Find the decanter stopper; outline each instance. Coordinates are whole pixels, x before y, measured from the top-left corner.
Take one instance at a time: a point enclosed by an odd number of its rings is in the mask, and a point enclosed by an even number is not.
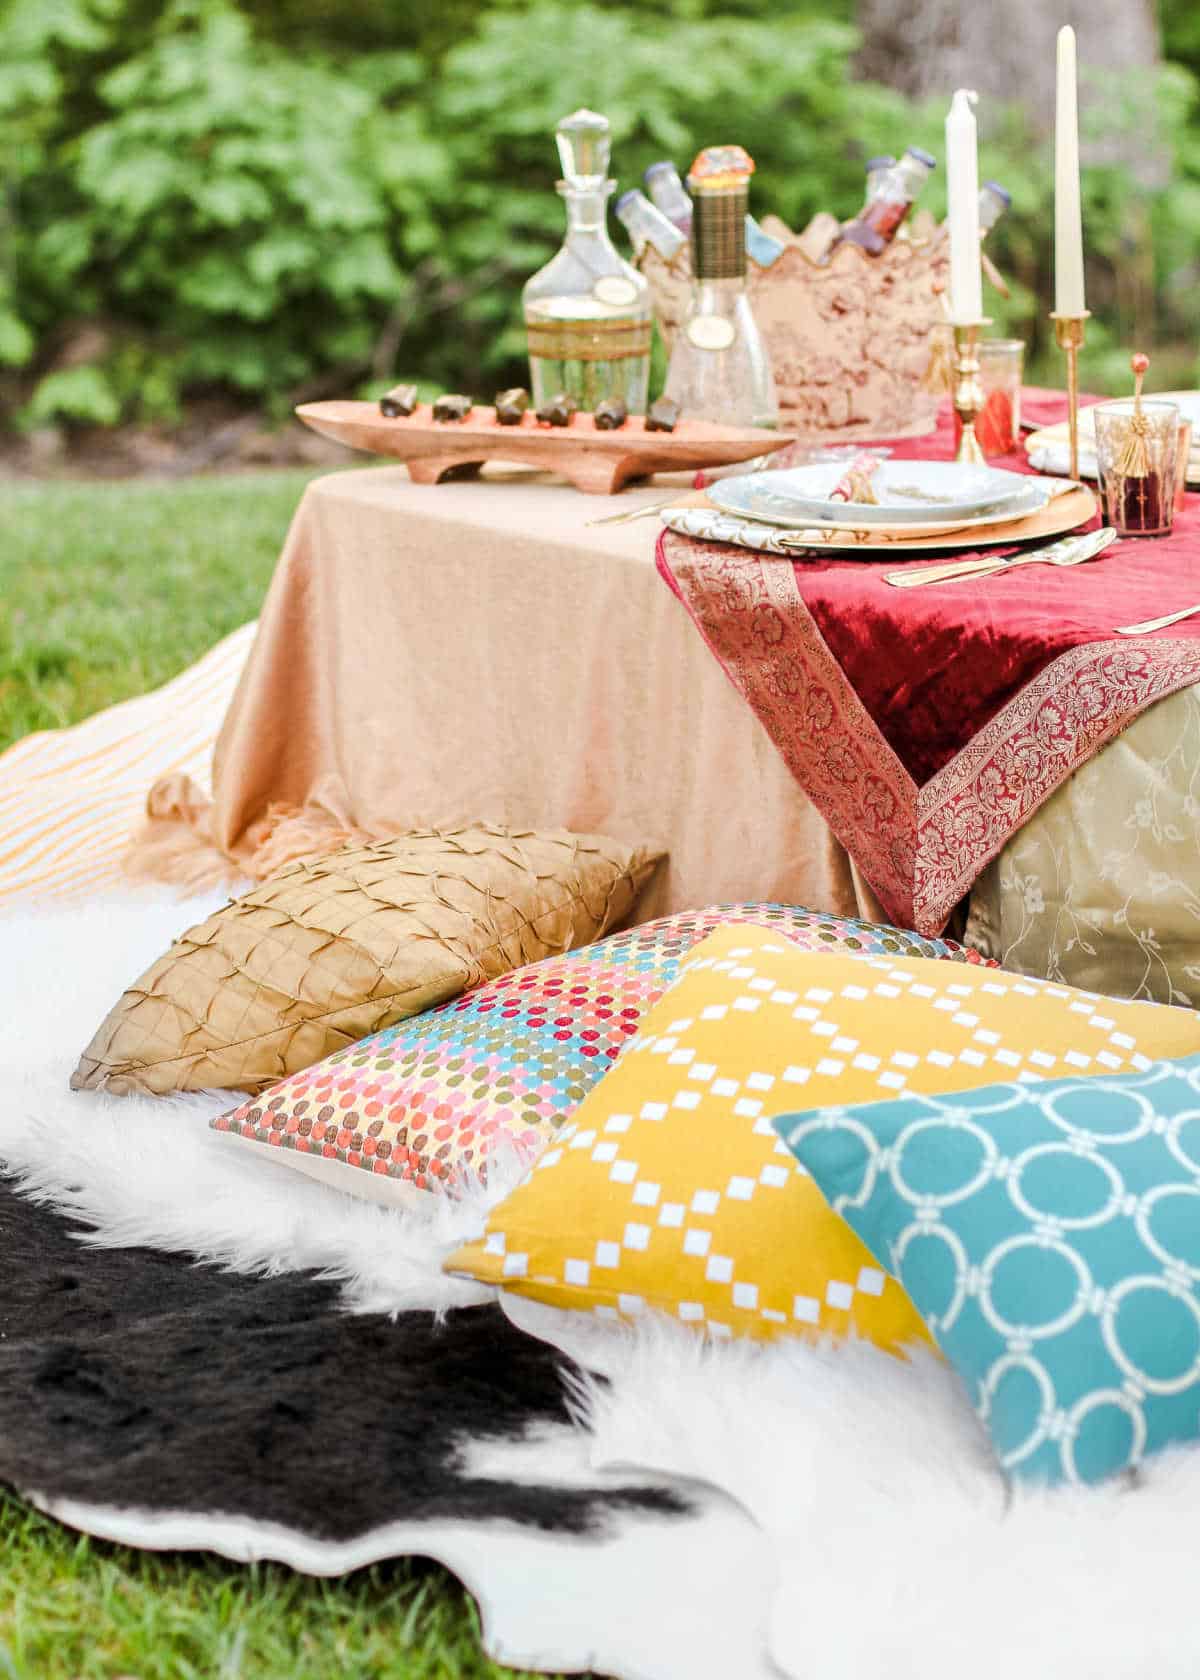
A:
[[[581,108],[560,121],[556,129],[556,140],[564,181],[576,188],[595,191],[607,184],[610,152],[610,124],[603,115]]]

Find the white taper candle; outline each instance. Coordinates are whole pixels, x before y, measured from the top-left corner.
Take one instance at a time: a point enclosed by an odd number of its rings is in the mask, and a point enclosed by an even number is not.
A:
[[[1066,25],[1059,32],[1057,40],[1057,89],[1055,145],[1055,313],[1066,316],[1082,316],[1086,311],[1085,303],[1079,169],[1076,51],[1075,31]]]
[[[962,324],[978,321],[983,315],[980,252],[977,128],[972,106],[978,96],[973,92],[959,88],[955,93],[945,123],[949,231],[950,237],[950,305],[952,322]]]

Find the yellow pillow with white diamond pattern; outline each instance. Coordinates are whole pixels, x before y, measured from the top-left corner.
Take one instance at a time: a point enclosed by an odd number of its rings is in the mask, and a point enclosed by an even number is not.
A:
[[[929,1338],[908,1297],[825,1200],[772,1130],[771,1115],[916,1093],[951,1092],[1007,1080],[1136,1071],[1155,1059],[1200,1052],[1200,1015],[1176,1007],[1115,1001],[1051,983],[936,960],[806,953],[770,929],[733,925],[704,939],[605,1077],[595,1086],[522,1184],[491,1213],[484,1236],[454,1252],[445,1268],[559,1307],[627,1317],[656,1308],[722,1337],[855,1332],[891,1349]],[[939,1186],[930,1180],[931,1213]]]

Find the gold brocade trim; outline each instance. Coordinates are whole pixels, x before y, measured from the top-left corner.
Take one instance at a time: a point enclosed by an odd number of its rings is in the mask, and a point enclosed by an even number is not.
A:
[[[651,346],[651,322],[619,319],[608,321],[588,320],[541,323],[527,322],[529,355],[554,360],[609,361],[649,355]]]

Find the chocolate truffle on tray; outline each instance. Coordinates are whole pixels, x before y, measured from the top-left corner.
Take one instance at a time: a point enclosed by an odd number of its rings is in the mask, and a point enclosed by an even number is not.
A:
[[[496,421],[502,425],[519,425],[529,405],[529,393],[523,388],[511,388],[497,394],[494,405]]]
[[[617,430],[625,424],[628,414],[624,401],[616,397],[609,397],[598,403],[594,412],[594,426],[600,430]]]
[[[418,407],[419,397],[417,385],[407,384],[395,386],[380,397],[379,408],[382,415],[387,418],[410,417]]]
[[[570,395],[564,392],[557,395],[537,410],[537,420],[555,426],[567,426],[579,406]]]
[[[438,398],[433,406],[433,419],[437,422],[463,422],[472,409],[471,397],[459,394],[446,394]]]
[[[652,431],[671,432],[676,428],[681,414],[680,404],[672,398],[664,396],[657,399],[648,411],[645,422],[645,429],[648,433]]]

